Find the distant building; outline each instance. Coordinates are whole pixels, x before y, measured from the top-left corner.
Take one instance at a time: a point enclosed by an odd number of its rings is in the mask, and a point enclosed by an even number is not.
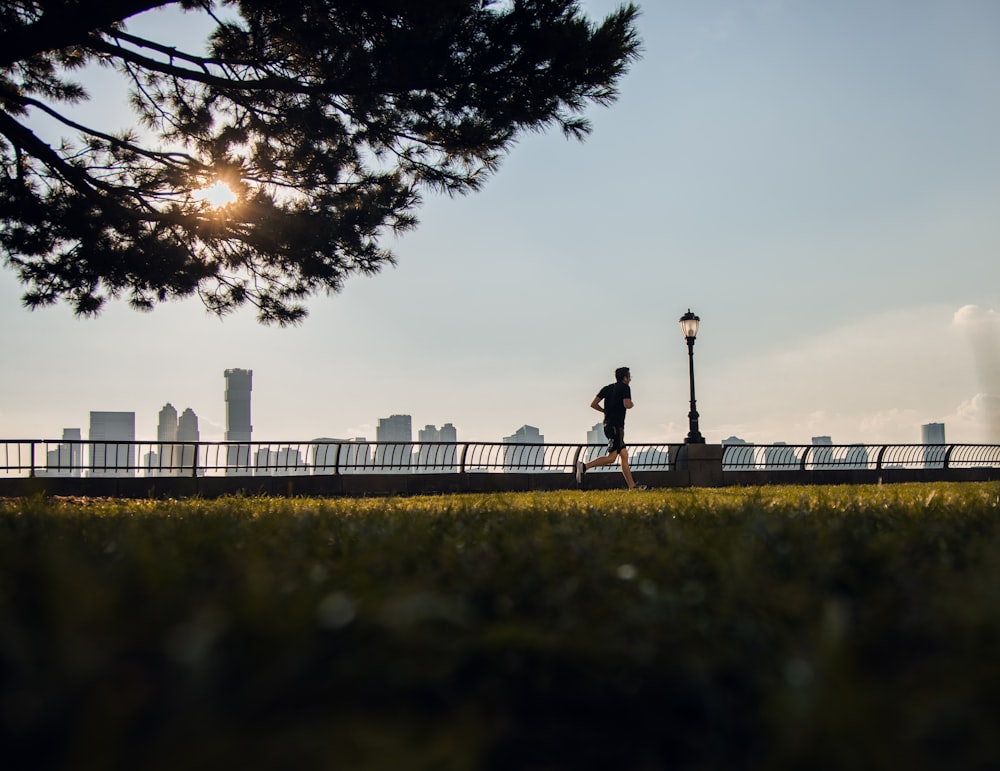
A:
[[[669,452],[653,448],[647,448],[636,453],[629,458],[630,466],[633,470],[644,470],[648,471],[659,470],[669,470],[670,466],[669,461]]]
[[[46,452],[46,468],[37,472],[38,476],[79,477],[82,472],[82,457],[81,430],[77,428],[63,428],[63,441],[53,449]]]
[[[921,425],[921,440],[922,444],[945,444],[945,424],[941,423],[929,423]]]
[[[857,444],[852,444],[847,451],[845,459],[845,467],[849,469],[869,469],[869,456],[867,448],[863,445]]]
[[[812,438],[812,445],[817,449],[813,449],[810,454],[810,465],[814,468],[830,468],[836,465],[834,461],[832,446],[832,438],[829,436],[816,436]]]
[[[225,441],[230,442],[246,442],[247,444],[227,447],[226,474],[238,476],[251,474],[250,442],[252,437],[251,408],[252,370],[236,369],[225,369],[224,374],[225,382],[226,422]]]
[[[357,437],[352,439],[321,438],[312,440],[310,444],[310,453],[312,457],[313,473],[319,475],[336,473],[345,474],[354,474],[372,471],[372,460],[371,445],[365,437]]]
[[[544,445],[544,437],[536,427],[524,425],[513,434],[503,438],[503,443],[516,446],[504,447],[504,470],[525,470],[544,471],[544,446],[524,446],[528,445]]]
[[[946,449],[945,444],[945,425],[941,423],[929,423],[921,426],[921,442],[924,446],[924,468],[943,468]]]
[[[764,460],[766,469],[795,469],[799,466],[794,449],[790,447],[784,442],[776,442],[764,448]]]
[[[158,417],[157,440],[160,442],[172,442],[177,440],[178,428],[178,412],[168,401],[160,411]]]
[[[135,476],[136,467],[135,428],[135,412],[116,412],[90,411],[88,476],[113,476],[130,477]]]
[[[417,433],[420,444],[417,453],[417,465],[419,471],[454,471],[456,467],[456,453],[457,431],[451,423],[446,423],[439,429],[432,425],[428,425]]]
[[[376,430],[375,471],[392,471],[409,470],[411,466],[412,444],[412,417],[408,415],[393,415],[380,419]]]
[[[608,441],[603,429],[603,423],[596,423],[587,433],[586,438],[587,446],[584,451],[582,459],[585,463],[607,454],[607,447]]]
[[[177,440],[180,445],[180,459],[181,473],[187,474],[184,470],[193,468],[197,455],[196,443],[200,441],[200,434],[197,416],[191,408],[186,408],[178,419]],[[204,475],[204,468],[198,469],[198,475]]]
[[[186,408],[179,418],[177,432],[177,440],[183,442],[196,442],[200,441],[200,434],[197,414],[190,408]]]
[[[146,476],[179,475],[179,460],[180,448],[173,444],[177,438],[177,423],[178,415],[176,409],[168,402],[160,411],[158,415],[157,434],[157,444],[142,458]]]
[[[756,465],[755,446],[736,436],[731,436],[721,442],[724,448],[723,453],[723,470],[752,470]]]
[[[256,451],[254,457],[254,473],[258,476],[293,476],[308,475],[309,468],[299,449],[290,447],[280,447],[275,450],[265,447],[259,447]]]

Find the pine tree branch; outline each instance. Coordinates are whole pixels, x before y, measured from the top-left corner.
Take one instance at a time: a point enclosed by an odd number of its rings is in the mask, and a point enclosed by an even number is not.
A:
[[[93,31],[104,28],[151,9],[173,4],[179,0],[102,0],[102,2],[69,2],[57,4],[48,3],[37,20],[29,24],[12,29],[0,37],[0,70],[36,55],[60,50],[76,45],[86,45]]]

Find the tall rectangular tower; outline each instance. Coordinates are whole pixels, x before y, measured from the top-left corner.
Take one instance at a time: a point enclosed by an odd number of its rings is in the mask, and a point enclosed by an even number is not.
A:
[[[941,423],[929,423],[921,425],[921,443],[925,446],[923,450],[924,454],[924,468],[943,468],[946,449],[945,444],[945,425]]]
[[[252,433],[251,411],[252,370],[236,369],[226,369],[224,373],[226,384],[225,394],[226,408],[226,424],[225,441],[230,442],[250,442]],[[253,465],[250,444],[234,445],[227,448],[227,475],[251,475]]]
[[[392,471],[409,470],[411,465],[412,445],[412,417],[408,415],[393,415],[387,418],[380,418],[376,432],[376,442],[389,444],[376,444],[375,459],[376,470],[381,472]]]
[[[116,412],[90,411],[89,440],[93,443],[89,445],[89,476],[135,476],[136,464],[135,431],[135,412]]]
[[[224,373],[226,384],[225,394],[226,408],[226,430],[225,437],[226,441],[250,441],[252,432],[251,411],[252,370],[236,369],[227,369]]]

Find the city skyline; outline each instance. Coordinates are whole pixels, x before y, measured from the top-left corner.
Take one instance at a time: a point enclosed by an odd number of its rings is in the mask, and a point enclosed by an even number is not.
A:
[[[224,374],[226,385],[223,397],[232,426],[223,441],[267,443],[357,442],[452,443],[459,441],[457,428],[450,421],[441,425],[427,424],[418,430],[414,440],[412,416],[406,413],[398,413],[378,419],[374,436],[332,437],[327,436],[270,438],[264,437],[252,438],[250,428],[252,417],[251,385],[252,370],[227,369]],[[181,414],[168,402],[157,412],[156,442],[196,442],[201,440],[197,413],[188,406]],[[110,436],[108,426],[127,426],[127,430],[113,434],[112,439],[134,441],[153,441],[136,431],[136,413],[127,411],[90,411],[90,425],[88,440],[100,441]],[[529,443],[545,444],[545,438],[539,427],[523,424],[511,434],[500,438],[466,437],[461,441],[472,442]],[[898,443],[945,444],[945,423],[920,424],[920,441]],[[602,446],[605,442],[602,424],[598,422],[587,429],[584,437],[564,441]],[[764,446],[768,444],[777,446],[793,444],[782,440],[766,443],[755,443],[733,435],[719,441],[723,445],[731,444]],[[62,439],[81,439],[81,430],[77,427],[62,427]],[[829,435],[812,436],[808,444],[829,445],[835,443]],[[38,437],[43,440],[55,441],[54,437]],[[842,446],[858,443],[846,440]],[[632,444],[651,443],[646,440]]]
[[[172,303],[142,315],[116,300],[96,319],[76,319],[64,305],[27,312],[12,270],[0,269],[0,361],[0,435],[57,438],[64,427],[85,426],[85,409],[135,411],[138,436],[155,436],[157,412],[166,401],[196,410],[203,439],[223,440],[227,426],[217,373],[231,362],[254,372],[253,436],[278,441],[325,436],[374,436],[378,416],[411,413],[414,426],[451,422],[463,438],[495,442],[525,424],[539,427],[549,442],[578,441],[593,423],[589,402],[618,366],[631,366],[634,402],[625,432],[631,443],[682,441],[688,430],[687,352],[676,321],[689,307],[702,318],[694,355],[701,434],[712,444],[734,434],[756,443],[808,443],[811,436],[829,435],[844,443],[919,442],[921,424],[945,423],[952,442],[1000,442],[1000,160],[995,137],[1000,134],[1000,5],[973,0],[949,3],[710,1],[644,4],[639,22],[644,54],[623,80],[617,104],[587,112],[595,130],[584,143],[568,142],[556,132],[525,136],[478,193],[465,197],[427,196],[417,229],[390,241],[399,265],[376,276],[350,279],[337,296],[313,298],[304,325],[290,329],[260,328],[250,311],[216,320],[196,301]],[[111,72],[80,72],[94,99],[80,108],[105,117],[111,131],[133,125],[124,101],[108,85]],[[189,16],[163,11],[137,16],[134,29],[154,26],[165,38],[190,34]],[[618,3],[588,0],[582,6],[593,18],[608,14]]]

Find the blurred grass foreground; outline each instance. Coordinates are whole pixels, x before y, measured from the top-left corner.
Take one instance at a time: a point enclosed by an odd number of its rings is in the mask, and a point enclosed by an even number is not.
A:
[[[852,487],[787,487],[469,495],[384,499],[73,500],[37,498],[0,501],[0,767],[11,769],[635,769],[988,769],[1000,762],[1000,482]]]

